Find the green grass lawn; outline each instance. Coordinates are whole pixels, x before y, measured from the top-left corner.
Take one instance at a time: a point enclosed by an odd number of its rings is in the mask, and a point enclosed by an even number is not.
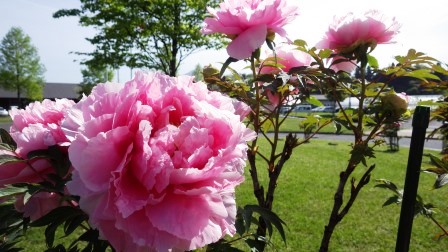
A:
[[[312,140],[312,142],[298,147],[284,168],[279,180],[274,203],[274,210],[287,224],[287,246],[283,244],[278,233],[272,238],[277,248],[269,247],[266,251],[318,251],[324,227],[328,220],[333,201],[333,196],[338,180],[338,174],[346,165],[348,157],[349,146],[348,142]],[[373,172],[371,181],[361,192],[351,211],[337,228],[332,239],[330,251],[352,252],[365,251],[394,251],[396,234],[398,225],[400,207],[395,205],[385,207],[381,206],[391,194],[383,189],[375,188],[374,179],[385,178],[394,181],[398,186],[403,186],[408,154],[408,148],[400,148],[399,152],[389,153],[384,146],[376,152],[377,158],[370,160],[369,164],[376,163],[376,168]],[[438,228],[426,218],[419,216],[414,221],[412,238],[410,251],[446,251],[448,247],[448,240],[434,241],[433,236],[439,233]],[[435,191],[431,191],[431,187],[434,181],[434,177],[428,174],[421,174],[419,192],[427,201],[446,207],[438,210],[436,217],[442,223],[448,225],[447,203],[448,187]],[[26,246],[25,251],[43,251],[45,247],[43,240],[43,230],[30,230],[26,236],[26,241],[21,244]],[[253,196],[251,181],[247,170],[245,183],[237,188],[236,198],[239,205],[252,204],[256,202]],[[358,174],[366,168],[359,166]],[[261,140],[261,149],[267,148]],[[242,247],[245,251],[249,251],[247,247]],[[266,182],[266,176],[261,179]],[[262,170],[258,172],[266,175]]]
[[[3,123],[12,122],[11,118],[8,116],[4,116],[6,117],[0,117],[0,123]]]
[[[328,219],[333,202],[332,198],[338,182],[338,174],[346,166],[350,147],[348,142],[313,140],[309,143],[298,147],[285,167],[279,180],[274,203],[274,211],[288,224],[287,239],[287,246],[285,246],[278,235],[274,237],[274,242],[277,246],[278,251],[318,251],[323,231]],[[350,212],[337,228],[332,239],[330,251],[390,251],[394,250],[400,210],[400,206],[394,205],[382,208],[382,204],[392,194],[383,189],[375,188],[374,180],[382,178],[392,180],[399,186],[403,187],[409,149],[401,148],[399,152],[387,152],[386,147],[382,147],[376,153],[377,158],[370,160],[369,164],[376,163],[376,168],[373,172],[371,181],[362,191]],[[426,218],[419,216],[414,221],[411,245],[411,251],[445,251],[448,247],[448,240],[435,241],[432,239],[440,230]],[[428,174],[421,174],[420,181],[419,194],[432,203],[447,207],[446,201],[448,188],[436,191],[431,191],[431,187],[434,182],[434,177]],[[237,190],[237,200],[241,205],[248,204],[255,204],[250,178],[247,173],[247,181]],[[437,218],[448,226],[448,215],[445,208],[438,210]],[[360,166],[358,174],[366,168]]]

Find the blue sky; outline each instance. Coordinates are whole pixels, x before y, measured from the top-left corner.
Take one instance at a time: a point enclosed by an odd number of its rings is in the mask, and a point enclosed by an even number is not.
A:
[[[448,17],[446,10],[446,0],[417,1],[395,0],[378,0],[374,1],[354,0],[289,0],[299,6],[300,14],[293,24],[289,25],[287,29],[291,39],[304,39],[311,45],[319,41],[333,19],[333,15],[343,15],[350,11],[355,12],[363,12],[369,9],[377,9],[389,16],[395,16],[402,26],[395,44],[378,46],[373,55],[377,57],[381,65],[387,65],[393,62],[393,56],[406,53],[409,47],[424,52],[448,64],[448,51],[446,46],[448,39]],[[3,38],[12,26],[19,26],[30,36],[33,44],[37,47],[42,62],[46,68],[45,78],[47,82],[78,83],[82,80],[81,67],[79,63],[80,57],[69,52],[78,51],[88,52],[94,49],[84,38],[93,36],[94,29],[79,26],[77,18],[66,18],[54,19],[51,15],[56,11],[63,8],[77,8],[80,4],[78,0],[0,0],[0,38]],[[197,64],[206,65],[211,64],[220,68],[219,62],[224,62],[227,57],[225,50],[218,51],[204,51],[196,53],[189,57],[181,67],[180,74],[188,74]],[[123,67],[118,74],[120,83],[131,79],[131,71]],[[238,69],[244,67],[244,63],[242,62],[233,66]],[[115,81],[118,81],[116,73]]]

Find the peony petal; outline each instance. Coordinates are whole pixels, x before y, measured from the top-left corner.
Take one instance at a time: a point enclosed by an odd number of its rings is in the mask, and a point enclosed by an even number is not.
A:
[[[245,59],[250,57],[254,51],[262,46],[266,39],[267,33],[267,27],[265,24],[261,24],[250,28],[246,30],[240,34],[228,45],[227,50],[229,56],[239,60]]]

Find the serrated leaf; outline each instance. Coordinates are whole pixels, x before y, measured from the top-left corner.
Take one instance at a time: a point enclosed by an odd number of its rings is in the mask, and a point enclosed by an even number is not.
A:
[[[307,102],[312,105],[319,107],[324,106],[322,102],[318,100],[315,96],[311,96],[307,98],[306,101]]]
[[[365,96],[368,97],[376,97],[378,93],[379,92],[372,89],[367,89],[365,92]]]
[[[429,69],[419,69],[412,71],[405,74],[403,76],[413,77],[424,81],[427,82],[427,78],[428,79],[440,80],[441,79],[437,76],[431,73]]]

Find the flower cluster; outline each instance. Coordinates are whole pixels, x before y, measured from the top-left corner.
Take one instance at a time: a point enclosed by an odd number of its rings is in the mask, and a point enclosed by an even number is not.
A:
[[[212,80],[209,84],[222,87],[231,95],[238,95],[254,108],[219,92],[210,91],[203,82],[195,82],[191,76],[170,77],[158,72],[148,73],[138,72],[133,79],[124,84],[114,83],[97,84],[91,93],[76,103],[65,99],[32,103],[23,110],[14,109],[10,112],[13,122],[9,136],[0,130],[0,189],[26,184],[33,188],[31,196],[22,191],[1,197],[0,201],[13,199],[15,208],[33,222],[57,208],[63,206],[82,212],[81,221],[88,220],[89,227],[97,230],[101,239],[107,240],[115,251],[181,251],[197,249],[236,233],[237,208],[234,189],[244,181],[244,168],[248,157],[259,209],[250,205],[248,212],[243,213],[240,228],[250,230],[253,212],[259,211],[257,234],[252,234],[243,237],[256,237],[254,241],[246,240],[247,244],[259,246],[274,226],[281,231],[283,221],[271,212],[277,181],[283,166],[299,143],[297,136],[290,133],[280,147],[278,131],[285,118],[303,100],[319,107],[319,101],[310,97],[310,87],[322,91],[337,103],[342,112],[335,118],[340,126],[354,131],[355,142],[349,164],[335,196],[342,202],[345,185],[357,165],[373,154],[365,146],[385,123],[397,121],[407,110],[408,98],[403,94],[396,94],[383,83],[368,83],[365,77],[369,53],[379,44],[390,43],[399,30],[396,20],[387,21],[375,11],[366,12],[361,18],[350,14],[336,20],[319,43],[310,49],[300,40],[278,47],[273,44],[276,33],[287,39],[284,27],[296,17],[298,8],[286,0],[224,0],[217,9],[208,8],[211,17],[205,19],[202,29],[203,34],[221,33],[232,40],[226,49],[230,57],[221,71],[208,66],[203,73],[204,78]],[[238,60],[249,60],[252,73],[250,80],[239,78],[238,84],[221,77],[227,65]],[[333,120],[310,116],[300,122],[306,132],[326,126]],[[262,156],[260,163],[266,161],[269,185],[264,188],[258,178],[256,155]],[[340,102],[347,95],[359,100],[359,109],[346,112]],[[257,143],[257,133],[266,137],[272,153],[265,155]],[[266,42],[271,50],[264,60],[260,59],[261,46]],[[375,125],[367,139],[363,131],[367,123]],[[330,217],[329,229],[334,230],[333,221],[344,217],[339,215]],[[347,74],[356,69],[361,72],[361,80]],[[265,133],[272,126],[276,134],[272,139]],[[391,74],[412,69],[404,67],[390,70]],[[251,112],[248,122],[254,130],[249,129],[243,122]],[[400,72],[397,76],[412,76],[412,74]],[[331,214],[344,212],[336,207]],[[279,115],[285,108],[290,110],[284,115]],[[360,190],[363,184],[359,182],[355,189]],[[327,251],[324,244],[320,251]]]

